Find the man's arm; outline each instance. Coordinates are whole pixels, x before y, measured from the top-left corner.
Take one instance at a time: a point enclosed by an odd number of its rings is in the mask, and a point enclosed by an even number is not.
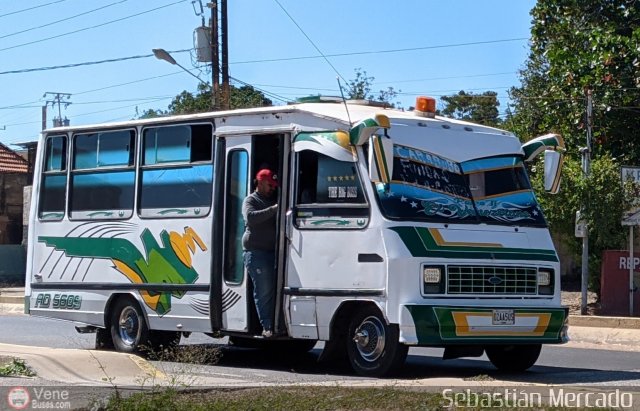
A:
[[[261,223],[266,221],[274,216],[277,212],[277,203],[271,206],[257,211],[254,203],[254,199],[251,197],[246,197],[243,203],[243,208],[242,213],[247,225],[251,227],[252,225]]]

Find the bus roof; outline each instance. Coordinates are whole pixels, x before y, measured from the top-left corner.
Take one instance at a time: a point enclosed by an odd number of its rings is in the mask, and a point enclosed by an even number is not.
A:
[[[419,148],[426,147],[454,161],[463,161],[467,159],[504,154],[521,154],[521,143],[515,135],[507,131],[477,124],[439,116],[432,118],[420,116],[413,112],[381,107],[374,104],[363,104],[359,100],[359,104],[347,103],[348,111],[343,102],[303,103],[281,106],[275,106],[160,117],[117,122],[54,128],[43,130],[44,134],[116,128],[190,121],[224,119],[243,116],[271,114],[275,115],[282,114],[309,116],[323,119],[339,124],[336,128],[348,129],[352,125],[362,120],[373,117],[377,114],[385,114],[392,124],[389,133],[397,143]],[[424,141],[423,133],[416,133],[415,127],[427,128],[429,137],[428,143]],[[302,117],[298,120],[294,118],[293,123],[305,129],[305,121]]]

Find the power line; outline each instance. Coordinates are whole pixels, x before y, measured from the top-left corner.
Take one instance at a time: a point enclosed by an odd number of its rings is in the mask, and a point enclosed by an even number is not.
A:
[[[165,8],[185,1],[187,0],[178,0],[178,1],[138,13],[114,20],[84,28],[65,33],[50,37],[16,45],[0,49],[0,52],[42,42],[54,39],[73,34],[84,31],[101,27],[118,22],[122,21],[145,14]]]
[[[33,27],[16,32],[6,35],[0,36],[0,40],[1,39],[13,36],[24,33],[30,31],[46,27],[62,22],[66,21],[104,9],[120,3],[126,2],[128,0],[120,0],[120,1],[103,6],[89,11],[85,12],[59,20],[55,21],[42,25]]]
[[[517,74],[517,72],[501,72],[497,73],[477,74],[471,75],[451,76],[426,78],[422,79],[404,80],[377,82],[371,84],[391,84],[406,83],[415,82],[430,81],[443,80],[463,78],[470,78],[485,77],[505,75],[510,75]]]
[[[37,6],[35,6],[28,8],[8,13],[0,15],[0,18],[5,17],[11,15],[13,15],[28,11],[39,8],[66,1],[67,0],[58,0],[56,1],[55,1]]]
[[[405,52],[442,48],[467,46],[507,42],[519,40],[526,40],[526,38],[509,39],[462,43],[418,47],[410,48],[369,51],[329,54],[325,56],[329,57],[340,57],[360,55]],[[65,65],[45,67],[22,69],[0,72],[0,75],[5,74],[16,74],[37,71],[42,71],[107,63],[133,59],[146,58],[154,55],[152,54],[124,57],[105,60],[79,63]],[[229,64],[243,64],[273,62],[301,60],[323,58],[320,56],[300,56],[294,57],[232,62]],[[489,76],[516,73],[514,72],[506,72],[502,73],[484,74],[465,76],[456,76],[418,80],[407,80],[403,82],[435,80],[460,78]],[[189,51],[191,49],[184,49],[175,51],[168,51],[171,53],[179,53]]]
[[[234,81],[243,85],[251,87],[261,92],[266,96],[268,96],[280,101],[285,102],[289,102],[293,100],[289,99],[285,98],[287,97],[283,97],[274,93],[269,92],[263,89],[257,87],[251,84],[230,76],[230,79]]]
[[[339,77],[342,78],[345,83],[347,83],[347,81],[339,72],[333,65],[327,57],[312,40],[295,20],[282,5],[278,0],[274,0],[276,4],[277,4],[302,33],[324,59],[330,66]]]
[[[116,58],[103,60],[79,63],[75,63],[63,65],[34,68],[15,70],[0,72],[0,75],[7,74],[15,74],[39,71],[46,71],[65,68],[70,68],[84,66],[93,65],[116,62],[152,57],[155,54],[147,54],[143,55],[140,55]],[[170,51],[170,53],[177,53],[190,52],[192,49],[181,49],[183,50]]]
[[[460,47],[477,45],[492,44],[519,41],[529,40],[529,38],[514,38],[510,39],[507,39],[471,42],[446,44],[442,45],[426,46],[407,48],[371,51],[353,52],[343,53],[327,54],[323,56],[305,56],[282,58],[267,59],[232,62],[229,64],[247,64],[271,62],[290,61],[297,60],[316,59],[326,57],[340,57],[362,55],[391,53],[406,52],[424,50],[445,48],[454,47]]]
[[[180,71],[176,71],[171,73],[146,78],[118,84],[103,87],[91,90],[74,93],[75,96],[79,95],[91,93],[108,89],[115,88],[123,86],[142,82],[156,79],[184,73],[181,69]]]

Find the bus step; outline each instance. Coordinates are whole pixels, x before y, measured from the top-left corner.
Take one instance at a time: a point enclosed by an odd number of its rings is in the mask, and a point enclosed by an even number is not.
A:
[[[83,334],[95,333],[97,331],[97,327],[93,326],[76,326],[75,328],[78,333]]]

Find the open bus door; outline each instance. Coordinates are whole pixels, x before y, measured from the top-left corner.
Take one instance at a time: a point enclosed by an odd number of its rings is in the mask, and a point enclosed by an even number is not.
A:
[[[253,177],[260,168],[268,167],[277,173],[283,169],[284,147],[288,147],[284,134],[270,134],[268,135],[235,135],[225,138],[219,138],[217,162],[216,191],[217,200],[214,205],[216,212],[213,224],[213,234],[217,244],[215,252],[210,296],[212,328],[214,332],[221,331],[225,332],[255,335],[261,332],[253,297],[253,285],[245,270],[243,257],[242,238],[245,226],[242,210],[243,201],[253,190]],[[274,324],[277,330],[284,331],[285,327],[278,320],[281,316],[283,266],[282,247],[276,247],[276,263],[277,267]],[[281,185],[277,199],[282,215],[286,207],[286,179],[280,179]],[[282,219],[278,218],[277,240],[280,244],[284,239],[284,234],[280,228]]]

